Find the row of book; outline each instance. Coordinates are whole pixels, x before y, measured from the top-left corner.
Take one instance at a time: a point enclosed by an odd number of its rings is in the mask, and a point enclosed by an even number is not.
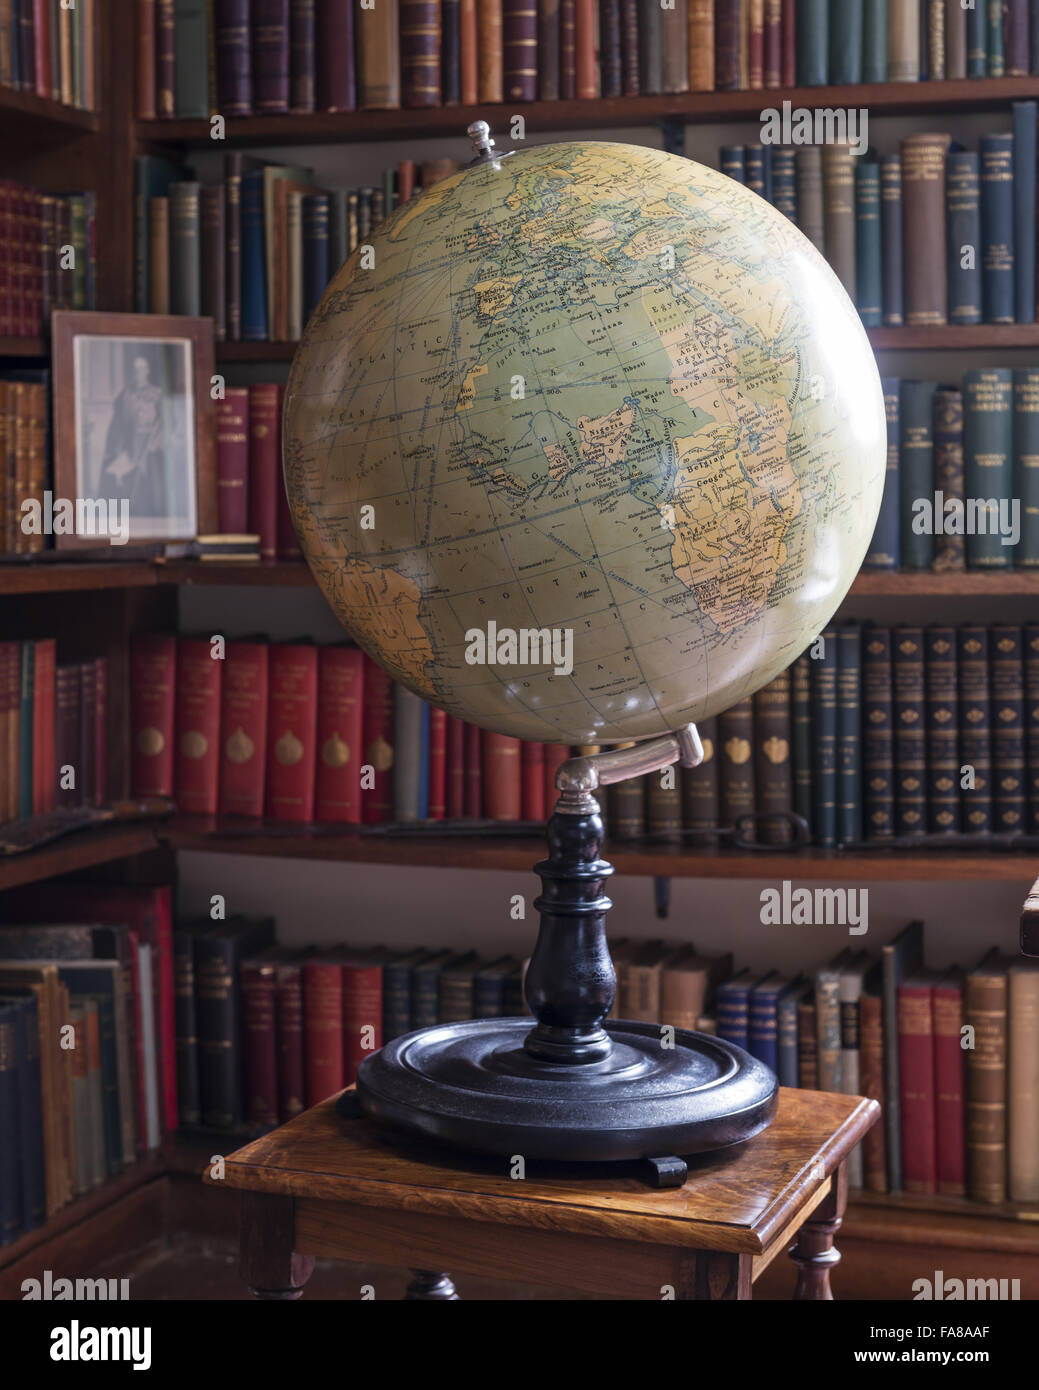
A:
[[[50,417],[49,369],[7,369],[0,374],[0,554],[32,554],[44,549],[46,539],[41,528],[37,531],[23,527],[23,504],[28,500],[41,501],[50,476],[49,421]]]
[[[177,1128],[177,1111],[171,893],[169,888],[52,881],[9,892],[3,902],[6,925],[0,926],[0,1245],[38,1226],[67,1203],[159,1147],[164,1134]]]
[[[825,848],[906,836],[1037,832],[1039,820],[1039,626],[885,627],[847,623],[829,628],[790,667],[753,696],[698,725],[705,752],[703,764],[676,777],[657,773],[610,788],[607,823],[611,840],[649,836],[710,844],[718,830],[753,815],[760,844],[787,844],[796,838],[791,813],[803,819],[813,843]]]
[[[653,0],[473,0],[382,0],[369,8],[338,0],[158,0],[139,6],[138,113],[143,117],[207,117],[214,111],[233,116],[584,99],[675,93],[992,77],[1039,73],[1039,40],[1030,0],[963,6],[959,0],[676,0],[665,8]]]
[[[27,184],[0,179],[0,336],[42,337],[48,332],[52,309],[93,309],[96,305],[95,193],[45,194]]]
[[[138,156],[135,162],[135,299],[137,311],[211,316],[216,340],[296,341],[331,277],[351,254],[399,203],[457,170],[454,160],[406,161],[386,170],[380,187],[328,190],[317,185],[312,168],[267,162],[234,152],[226,157],[222,183],[203,186],[186,166],[155,156]]]
[[[0,85],[78,108],[91,110],[95,108],[97,22],[95,0],[6,0],[0,7]]]
[[[869,149],[859,158],[838,132],[825,137],[837,143],[800,143],[791,126],[794,143],[720,147],[721,172],[753,189],[792,220],[830,262],[867,326],[1035,323],[1037,298],[1036,265],[1037,103],[1023,100],[1012,105],[1013,130],[979,136],[979,151],[959,149],[947,134],[917,134],[902,139],[899,153],[879,154]],[[835,114],[807,111],[809,139],[818,139],[810,119]]]
[[[44,814],[59,806],[95,805],[104,802],[107,790],[107,659],[99,657],[84,661],[57,663],[55,638],[0,642],[0,823]]]
[[[435,709],[397,683],[358,648],[348,645],[319,646],[303,642],[230,641],[142,634],[131,641],[132,788],[134,796],[174,796],[179,810],[193,814],[229,814],[300,823],[362,824],[467,817],[512,821],[544,819],[554,804],[552,789],[556,768],[569,753],[569,747],[520,741],[476,728]]]
[[[995,368],[966,371],[960,387],[931,382],[883,378],[888,434],[887,466],[881,510],[863,565],[873,569],[938,570],[1029,568],[1039,565],[1039,369],[1013,369]]]

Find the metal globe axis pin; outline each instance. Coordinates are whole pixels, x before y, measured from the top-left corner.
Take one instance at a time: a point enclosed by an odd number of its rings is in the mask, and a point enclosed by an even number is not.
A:
[[[602,891],[614,868],[600,857],[604,829],[595,792],[603,786],[678,764],[695,768],[704,756],[695,725],[627,748],[565,761],[555,775],[559,798],[547,828],[549,856],[534,867],[542,882],[539,935],[526,975],[525,996],[537,1023],[524,1018],[479,1020],[434,1026],[396,1038],[360,1065],[356,1093],[363,1112],[411,1133],[475,1151],[534,1159],[585,1161],[648,1159],[705,1152],[742,1142],[765,1128],[774,1116],[778,1091],[775,1074],[740,1048],[716,1037],[639,1022],[605,1021],[615,996],[616,978],[606,939],[605,918],[611,904]],[[672,1163],[653,1165],[658,1185],[674,1182],[679,1169]]]

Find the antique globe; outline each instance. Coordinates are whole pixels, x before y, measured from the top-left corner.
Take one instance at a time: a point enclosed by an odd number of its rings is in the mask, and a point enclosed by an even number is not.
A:
[[[792,662],[826,626],[851,584],[874,530],[884,483],[887,432],[879,372],[854,306],[824,259],[784,216],[746,188],[685,158],[624,144],[576,142],[497,153],[483,123],[475,124],[476,160],[397,209],[337,272],[309,323],[293,364],[286,397],[284,450],[287,493],[304,553],[330,605],[357,642],[397,679],[430,703],[491,731],[551,743],[636,745],[563,765],[542,876],[540,935],[526,975],[526,999],[536,1017],[447,1024],[396,1038],[360,1066],[357,1093],[366,1112],[417,1134],[499,1154],[587,1160],[683,1155],[747,1140],[774,1116],[778,1083],[769,1069],[726,1040],[634,1021],[605,1022],[616,982],[604,935],[606,864],[595,786],[700,754],[694,724],[750,695]],[[653,1171],[670,1183],[684,1168],[677,1160]]]

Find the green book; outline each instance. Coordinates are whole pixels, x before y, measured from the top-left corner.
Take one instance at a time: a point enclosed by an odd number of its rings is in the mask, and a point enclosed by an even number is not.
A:
[[[174,101],[175,113],[178,118],[207,118],[209,114],[209,48],[208,17],[209,7],[205,0],[176,0],[174,7],[174,44],[175,66]]]
[[[1008,368],[968,369],[963,378],[966,555],[968,568],[994,569],[1011,567],[1012,545],[1002,543],[1012,520],[1013,482],[1013,371]]]

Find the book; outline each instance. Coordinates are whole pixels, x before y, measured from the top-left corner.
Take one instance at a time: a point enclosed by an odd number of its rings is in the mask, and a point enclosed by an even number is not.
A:
[[[883,320],[883,277],[881,231],[881,179],[879,161],[864,158],[854,165],[854,182],[855,302],[864,326],[870,327],[882,325]]]
[[[945,235],[945,160],[951,140],[947,134],[919,134],[906,137],[901,144],[902,173],[905,323],[909,326],[941,325],[947,322],[948,302]],[[905,30],[891,30],[896,15],[889,10],[889,34],[905,36]],[[900,77],[892,73],[889,60],[889,81],[916,80],[910,77]],[[898,0],[902,13],[910,0]]]
[[[979,138],[979,173],[981,216],[981,243],[979,257],[982,268],[982,293],[986,323],[1011,323],[1015,322],[1014,155],[1014,134],[983,134]],[[1034,203],[1033,199],[1033,231],[1034,237]]]
[[[799,1086],[798,1059],[798,1008],[811,996],[813,985],[805,976],[799,974],[777,1000],[776,1007],[777,1037],[777,1077],[781,1086],[795,1087]]]
[[[958,507],[965,515],[965,490],[963,404],[962,394],[958,389],[939,388],[933,396],[934,466],[936,497],[941,499],[941,519]],[[933,566],[936,571],[962,570],[966,563],[965,537],[956,531],[947,529],[943,523],[940,534],[936,535]]]
[[[298,823],[313,822],[316,760],[317,688],[317,648],[308,643],[273,643],[269,653],[269,696],[267,733],[266,814],[274,819]]]
[[[878,1102],[881,1108],[881,1117],[862,1140],[863,1185],[867,1191],[887,1193],[887,1174],[884,1109],[885,1093],[882,1009],[882,1001],[878,986],[867,986],[864,981],[864,988],[859,1000],[859,1052],[860,1064],[859,1093]]]
[[[719,827],[718,727],[716,717],[711,716],[697,724],[703,751],[702,762],[696,768],[683,768],[680,773],[681,787],[682,821],[684,830],[698,832],[690,843],[709,843],[712,831]],[[631,779],[617,786],[633,790],[634,801],[631,808],[631,826],[641,825],[642,819],[641,779]],[[618,834],[615,821],[611,814],[611,834]],[[631,833],[636,836],[640,829],[633,828]]]
[[[888,44],[887,81],[892,82],[915,82],[921,79],[921,0],[889,0],[887,7],[887,22]]]
[[[1039,568],[1039,371],[1035,368],[1018,368],[1013,371],[1012,388],[1013,413],[1011,435],[1013,440],[1012,497],[1018,499],[1020,511],[1020,537],[1013,551],[1013,563],[1016,568]]]
[[[965,1051],[967,1194],[976,1201],[998,1204],[1006,1199],[1007,1141],[1006,1107],[1008,962],[994,946],[966,976],[964,991],[964,1014],[967,1027],[972,1030],[973,1047]]]
[[[1009,568],[1011,562],[1010,547],[1004,543],[1003,524],[1011,499],[1013,484],[1013,374],[1010,368],[967,369],[963,381],[965,494],[977,520],[966,536],[967,567],[987,569]]]
[[[927,826],[932,833],[958,833],[960,828],[958,682],[957,676],[955,631],[952,627],[932,626],[924,630],[926,756],[927,778]]]
[[[859,951],[848,957],[840,971],[838,981],[838,995],[840,1030],[840,1089],[847,1095],[862,1095],[861,1074],[861,1037],[860,1006],[868,975],[877,978],[878,972],[866,951]],[[864,1186],[863,1149],[859,1143],[848,1156],[848,1182],[851,1187],[860,1188]]]
[[[791,683],[790,670],[782,672],[753,696],[756,805],[764,815],[758,826],[758,836],[765,844],[788,844],[792,836],[790,822],[786,818],[793,809],[793,789],[791,771]]]
[[[1009,964],[1007,978],[1008,1031],[1007,1036],[1007,1196],[1011,1202],[1039,1202],[1039,962],[1034,959],[1015,959]]]
[[[749,969],[745,968],[717,985],[715,997],[716,1003],[717,1035],[747,1050],[749,1041],[750,993],[756,981]]]
[[[732,974],[733,960],[731,951],[715,955],[699,954],[690,946],[687,950],[670,954],[663,960],[660,978],[660,1022],[683,1030],[696,1031],[700,1017],[713,1010],[717,985]]]
[[[833,847],[837,841],[837,693],[838,647],[836,630],[831,628],[822,633],[821,650],[817,656],[813,649],[810,675],[812,724],[814,753],[812,823],[816,843],[822,847]]]
[[[531,102],[538,96],[538,70],[541,59],[541,52],[538,42],[538,19],[537,6],[528,0],[502,0],[503,83],[504,99],[508,101]],[[616,26],[614,35],[618,70],[620,63],[620,0],[610,12]]]
[[[901,566],[906,569],[923,570],[933,567],[935,552],[934,526],[920,528],[916,521],[921,500],[927,503],[934,497],[934,398],[938,383],[928,381],[902,380],[899,387],[899,462]]]
[[[315,817],[318,821],[356,825],[361,823],[361,789],[360,771],[362,739],[363,655],[359,648],[344,645],[319,647],[318,652],[316,744],[318,758],[315,783]]]
[[[844,623],[837,630],[837,672],[836,683],[837,705],[836,747],[837,769],[837,838],[841,843],[862,838],[862,806],[861,707],[860,703],[861,669],[860,628],[856,623]]]
[[[993,829],[1004,834],[1024,830],[1026,815],[1026,786],[1023,653],[1022,629],[1019,625],[991,625],[989,632],[989,681],[992,740]]]
[[[818,1089],[825,1091],[842,1091],[842,1048],[839,988],[841,971],[853,955],[849,948],[845,948],[826,965],[815,971],[815,998],[817,1049]]]
[[[789,991],[791,983],[789,978],[775,971],[771,971],[756,983],[750,991],[748,999],[748,1047],[751,1054],[774,1071],[778,1071],[779,1025],[778,1011],[780,999]]]
[[[938,1196],[964,1196],[966,1192],[964,1057],[962,1030],[964,1021],[963,972],[953,967],[934,982],[932,993],[934,1040],[934,1081],[936,1148],[936,1183]]]
[[[896,786],[896,828],[899,835],[924,834],[927,824],[927,775],[925,718],[926,704],[923,629],[912,627],[897,627],[892,632],[892,709],[894,732],[894,755]]]
[[[267,714],[269,679],[269,648],[265,642],[233,641],[226,644],[223,663],[220,716],[220,757],[218,779],[218,808],[221,813],[254,817],[262,817],[264,809],[265,771],[267,743]]]
[[[883,324],[890,326],[901,326],[904,322],[904,252],[903,229],[902,163],[900,153],[880,154],[878,161],[881,185],[881,255]]]
[[[965,150],[949,150],[946,163],[946,236],[948,271],[948,315],[950,324],[977,324],[983,321],[981,236],[981,206],[979,160],[977,152]]]
[[[959,754],[962,767],[971,769],[967,783],[961,782],[961,817],[964,828],[973,833],[981,833],[992,829],[992,734],[989,677],[989,635],[985,626],[961,625],[957,631],[957,658],[959,690],[960,728]]]
[[[247,488],[249,533],[259,535],[261,559],[272,560],[277,558],[278,542],[277,527],[279,490],[283,487],[281,479],[281,415],[284,387],[277,383],[256,383],[248,388],[248,479]]]
[[[753,703],[749,696],[718,716],[718,737],[720,746],[719,777],[721,814],[726,824],[732,824],[741,817],[753,813],[755,806],[753,743]]]
[[[901,1091],[901,1070],[898,1007],[899,989],[903,980],[923,968],[923,923],[915,920],[901,930],[891,942],[884,944],[881,951],[882,971],[884,1083],[884,1116],[887,1145],[887,1168],[888,1190],[894,1193],[903,1191],[903,1165]]]
[[[217,651],[208,638],[179,637],[176,642],[175,725],[176,730],[175,791],[178,808],[187,814],[215,815],[218,807],[222,661],[216,658]]]
[[[873,535],[864,562],[866,567],[881,569],[899,569],[901,560],[900,431],[900,381],[896,378],[883,378],[882,382],[887,426],[887,446],[885,480],[881,504]]]

